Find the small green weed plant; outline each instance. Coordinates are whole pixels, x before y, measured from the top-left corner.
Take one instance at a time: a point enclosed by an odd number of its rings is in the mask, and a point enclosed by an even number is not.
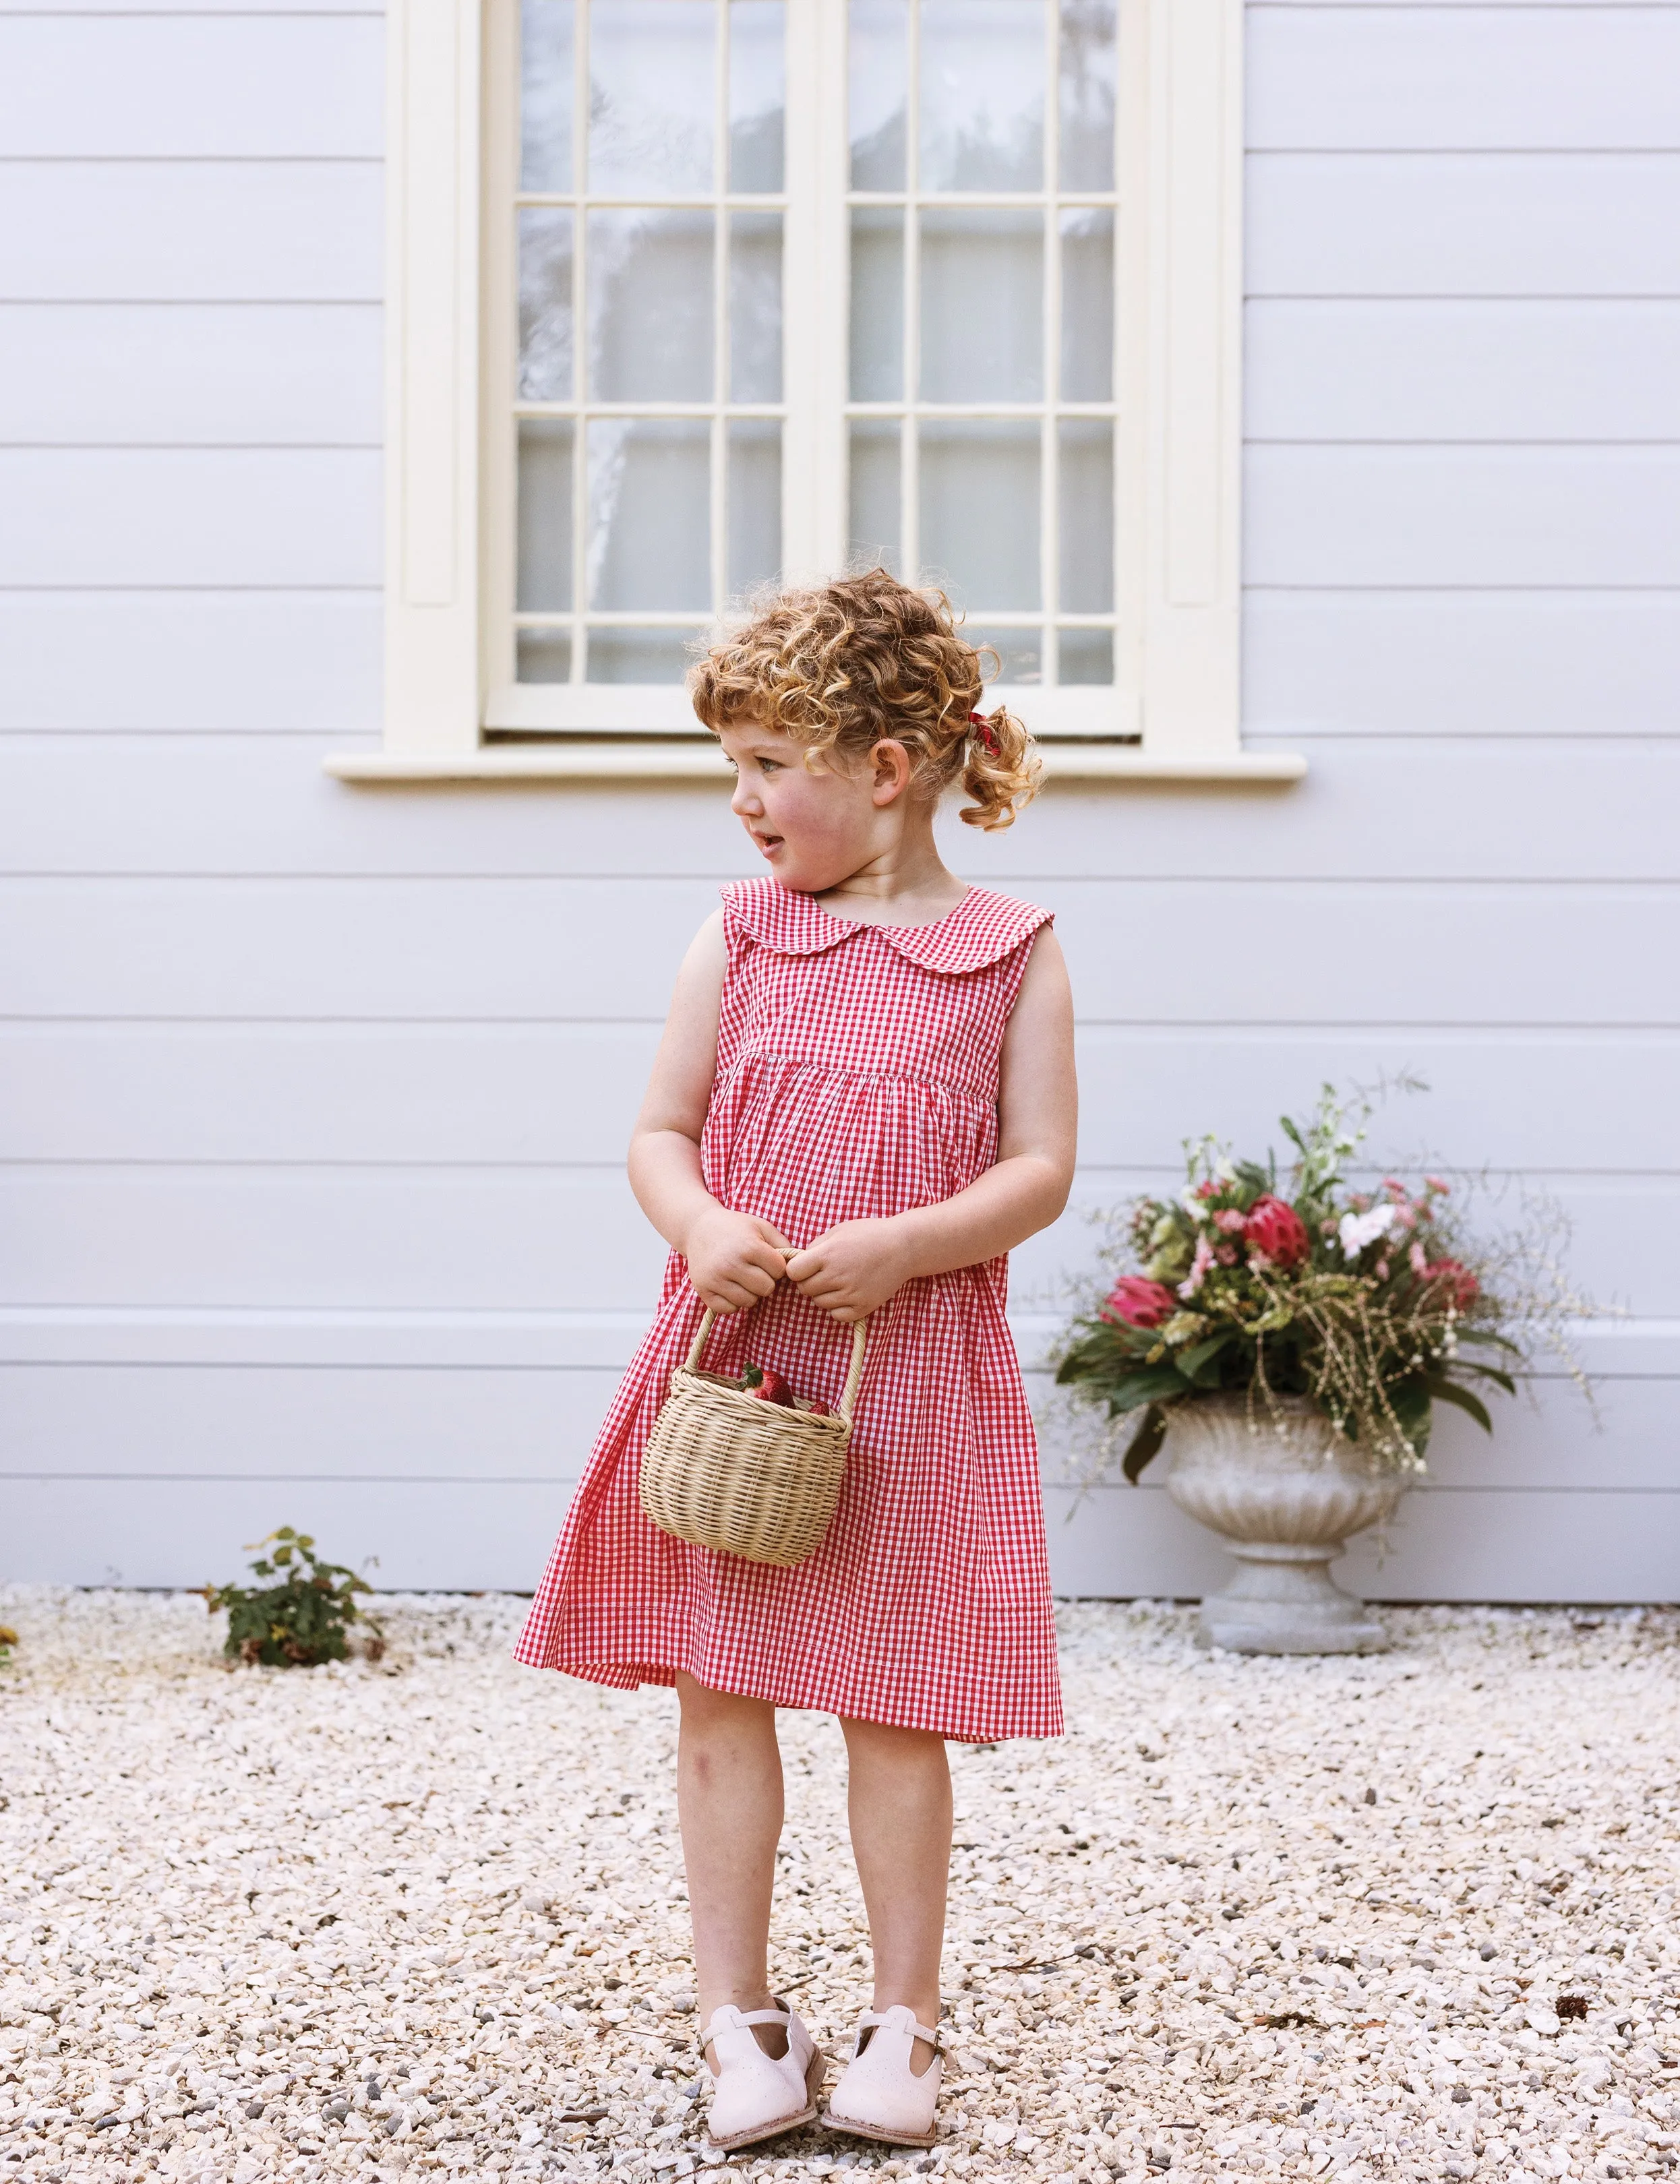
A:
[[[354,1595],[373,1591],[365,1579],[346,1567],[330,1564],[316,1556],[314,1538],[285,1525],[247,1549],[260,1557],[250,1566],[254,1577],[274,1581],[260,1587],[205,1585],[203,1591],[210,1613],[226,1608],[230,1622],[223,1652],[231,1660],[271,1667],[311,1666],[348,1658],[347,1631],[351,1624],[361,1624],[367,1634],[363,1648],[368,1659],[377,1660],[384,1652],[384,1637],[379,1620],[358,1607]]]

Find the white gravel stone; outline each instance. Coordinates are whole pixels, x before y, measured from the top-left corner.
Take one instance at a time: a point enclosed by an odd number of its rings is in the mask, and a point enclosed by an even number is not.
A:
[[[1395,1651],[1363,1660],[1249,1658],[1197,1652],[1191,1611],[1153,1604],[1069,1607],[1061,1616],[1071,1732],[1062,1743],[952,1750],[959,1819],[946,1987],[955,2049],[934,2153],[893,2153],[812,2132],[723,2163],[703,2147],[667,1694],[605,1692],[511,1664],[518,1600],[394,1598],[386,1659],[309,1671],[228,1669],[199,1599],[11,1589],[0,1607],[23,1641],[0,1682],[0,2178],[264,2184],[271,2178],[679,2178],[720,2166],[757,2178],[913,2174],[1094,2184],[1113,2178],[1538,2179],[1668,2176],[1680,2157],[1678,1618],[1669,1612],[1386,1611]],[[777,1922],[776,1976],[834,2053],[863,2004],[864,1926],[846,1852],[840,1736],[830,1720],[785,1716],[790,1797]]]

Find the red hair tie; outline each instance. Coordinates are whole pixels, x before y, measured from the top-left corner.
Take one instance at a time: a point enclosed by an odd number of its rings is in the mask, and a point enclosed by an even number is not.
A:
[[[977,741],[988,755],[996,758],[1001,754],[996,729],[987,718],[977,712],[971,712],[968,718],[971,728],[976,732],[972,739]]]

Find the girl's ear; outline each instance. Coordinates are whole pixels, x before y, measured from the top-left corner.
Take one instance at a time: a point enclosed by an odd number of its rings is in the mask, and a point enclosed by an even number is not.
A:
[[[898,740],[888,738],[877,743],[871,754],[873,772],[872,800],[878,808],[885,808],[895,801],[906,790],[914,770],[907,748]]]

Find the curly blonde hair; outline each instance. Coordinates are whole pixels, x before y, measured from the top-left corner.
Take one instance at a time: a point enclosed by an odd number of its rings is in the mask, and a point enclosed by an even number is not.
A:
[[[949,600],[941,591],[918,591],[878,567],[821,585],[775,593],[758,603],[745,626],[712,647],[689,673],[688,686],[697,717],[715,733],[754,723],[770,727],[807,746],[807,760],[831,749],[862,755],[888,738],[906,746],[918,788],[934,799],[958,780],[969,802],[960,812],[964,822],[989,830],[1005,828],[1036,791],[1041,769],[1023,724],[1002,705],[983,718],[975,710],[982,692],[981,653],[959,635]]]

